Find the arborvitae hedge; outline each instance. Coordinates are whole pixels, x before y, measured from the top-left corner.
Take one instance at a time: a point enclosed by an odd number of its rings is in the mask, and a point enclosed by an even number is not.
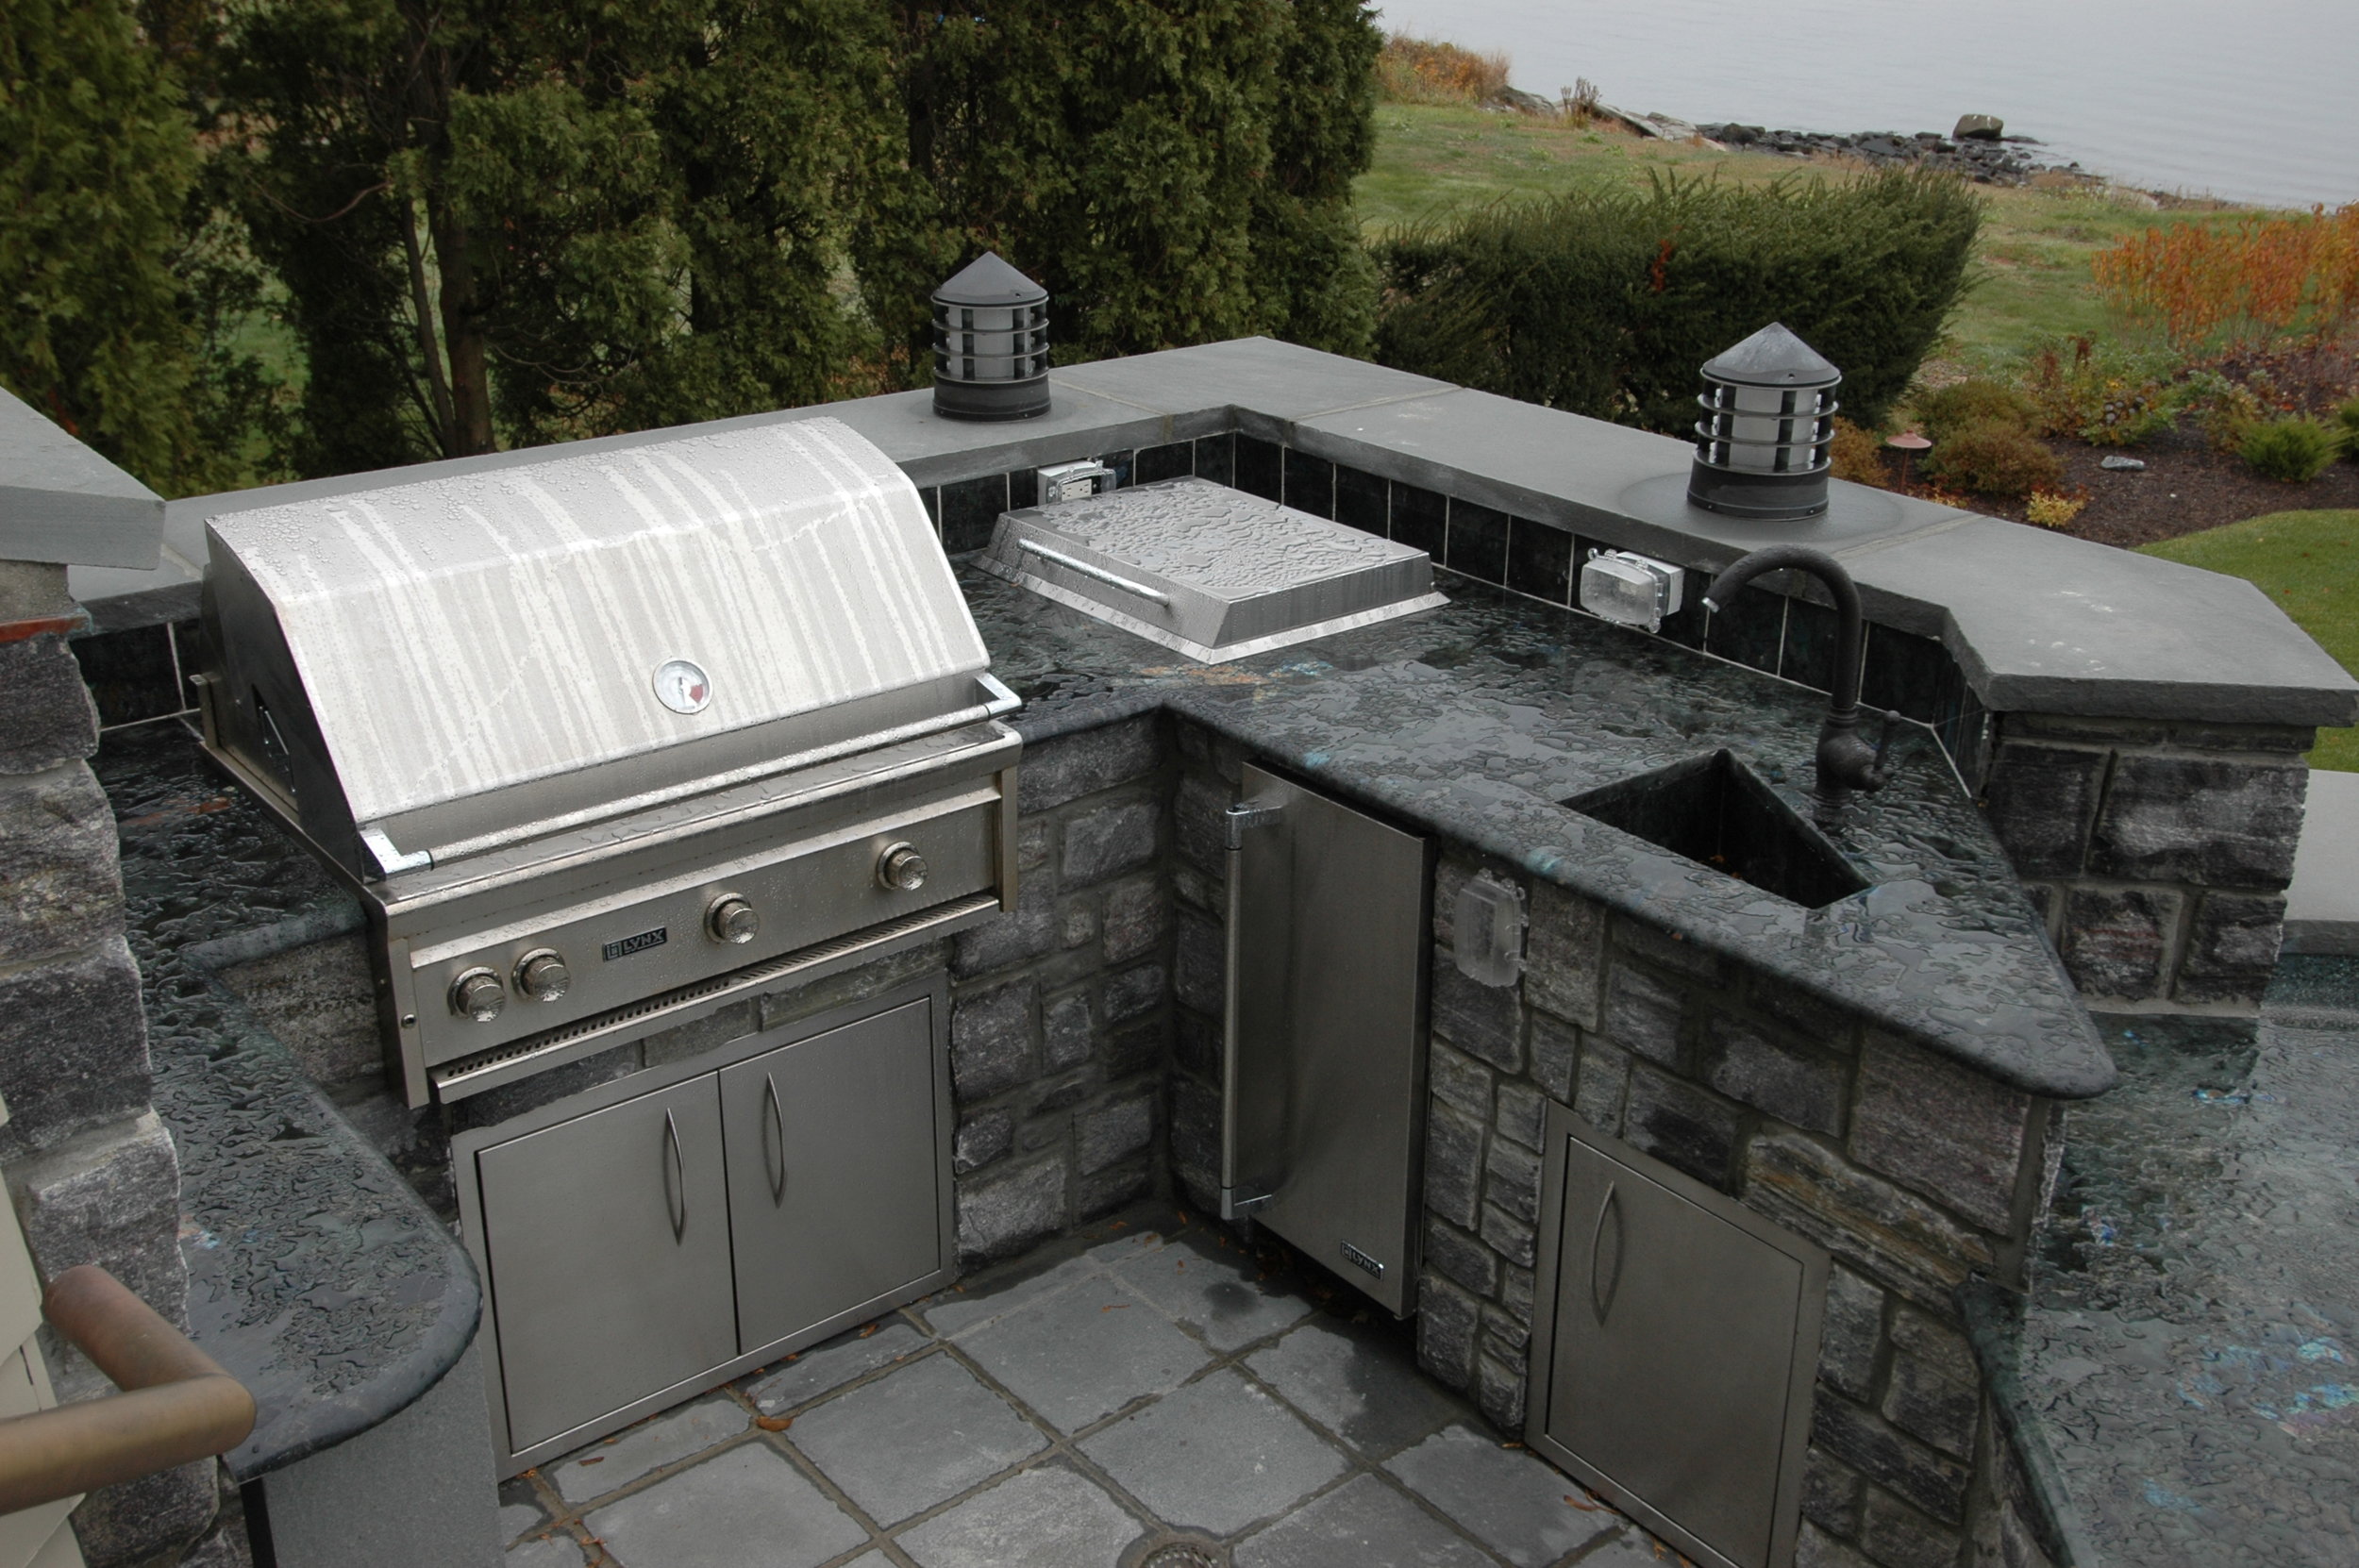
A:
[[[1877,424],[1907,385],[1967,284],[1967,261],[1982,212],[1979,199],[1955,177],[1896,170],[1844,182],[1793,179],[1748,187],[1659,177],[1649,188],[1582,191],[1544,201],[1503,203],[1400,235],[1375,247],[1386,286],[1376,353],[1381,362],[1522,399],[1678,435],[1693,426],[1701,364],[1771,321],[1782,321],[1846,374],[1840,400],[1852,419]]]
[[[984,248],[994,250],[1050,290],[1055,361],[1065,363],[1263,332],[1345,352],[1366,352],[1375,307],[1375,271],[1359,248],[1348,187],[1373,150],[1373,61],[1381,40],[1364,0],[997,0],[986,8],[895,1],[895,63],[908,117],[908,180],[894,191],[874,190],[854,249],[863,299],[914,383],[929,374],[928,295],[941,280]]]

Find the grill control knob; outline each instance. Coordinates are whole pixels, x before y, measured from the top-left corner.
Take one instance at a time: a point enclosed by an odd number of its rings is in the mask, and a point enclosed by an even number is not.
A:
[[[928,863],[914,846],[905,842],[890,845],[882,853],[878,863],[877,875],[879,885],[889,890],[901,891],[916,891],[924,885],[929,871]]]
[[[488,968],[477,967],[463,972],[453,983],[450,993],[450,1005],[455,1013],[480,1023],[492,1022],[500,1015],[506,1001],[505,990],[498,976]]]
[[[713,940],[726,943],[740,944],[750,942],[761,928],[761,914],[745,899],[735,895],[725,895],[713,901],[707,910],[706,923],[708,932]]]
[[[523,995],[539,1002],[554,1002],[565,995],[570,984],[570,972],[561,956],[553,950],[544,948],[527,953],[515,965],[514,985]]]

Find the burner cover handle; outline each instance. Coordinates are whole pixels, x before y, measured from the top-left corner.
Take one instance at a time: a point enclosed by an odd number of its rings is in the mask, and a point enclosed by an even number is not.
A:
[[[570,984],[570,971],[560,955],[552,949],[543,948],[527,953],[517,963],[514,976],[516,988],[522,994],[539,1002],[554,1002],[565,995]]]
[[[506,1001],[505,989],[498,976],[489,968],[477,967],[465,971],[454,980],[450,993],[450,1007],[455,1013],[480,1023],[492,1022],[500,1015]]]
[[[737,895],[725,895],[714,900],[708,908],[706,925],[709,935],[717,942],[733,944],[749,942],[758,932],[761,924],[760,914],[748,901]]]
[[[929,871],[929,863],[912,844],[902,841],[888,846],[879,857],[877,873],[878,884],[890,891],[915,891],[923,887]]]

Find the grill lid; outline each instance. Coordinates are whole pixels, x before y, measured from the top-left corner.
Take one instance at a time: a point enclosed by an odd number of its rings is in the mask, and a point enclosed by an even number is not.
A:
[[[989,659],[914,488],[884,453],[837,420],[822,418],[694,436],[216,516],[208,523],[224,617],[233,640],[255,612],[273,618],[351,819],[363,824],[851,704],[904,692],[893,709],[954,706]]]

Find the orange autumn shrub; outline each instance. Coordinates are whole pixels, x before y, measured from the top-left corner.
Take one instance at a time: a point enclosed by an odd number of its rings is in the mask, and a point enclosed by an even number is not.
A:
[[[1377,62],[1378,94],[1388,101],[1425,104],[1468,103],[1480,105],[1495,102],[1505,96],[1511,62],[1505,52],[1474,52],[1454,44],[1393,34],[1387,36]]]
[[[2265,340],[2292,332],[2299,325],[2320,336],[2335,336],[2349,327],[2359,311],[2359,203],[2329,212],[2321,206],[2306,215],[2249,215],[2231,225],[2150,228],[2100,253],[2093,259],[2094,277],[2111,303],[2130,316],[2157,324],[2173,346],[2191,351],[2222,336]]]

